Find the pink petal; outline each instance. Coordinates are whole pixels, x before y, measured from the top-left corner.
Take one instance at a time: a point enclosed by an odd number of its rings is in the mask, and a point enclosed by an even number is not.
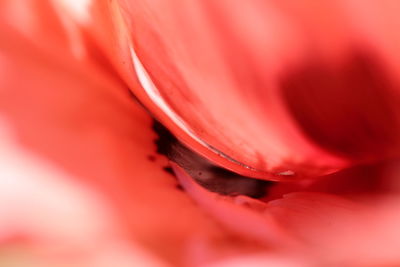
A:
[[[397,213],[399,202],[397,198],[380,200],[376,201],[368,206],[360,206],[353,202],[333,195],[310,193],[294,193],[285,195],[282,199],[270,202],[266,211],[280,222],[283,227],[304,241],[307,245],[305,253],[324,264],[354,266],[394,266],[400,264],[400,258],[398,254],[399,238],[398,224],[400,219]]]
[[[299,1],[291,4],[254,1],[235,3],[231,1],[191,1],[183,3],[155,0],[137,0],[133,1],[120,1],[134,45],[133,60],[145,91],[135,88],[140,99],[187,145],[218,164],[242,174],[276,180],[290,180],[294,177],[311,176],[326,174],[356,163],[374,161],[399,155],[399,101],[396,65],[387,55],[397,51],[390,43],[398,39],[397,34],[387,29],[394,29],[399,17],[392,14],[398,4],[389,5],[389,1],[376,8],[374,4],[364,5],[362,1],[330,1],[322,3],[310,1]],[[362,23],[372,18],[367,26]]]

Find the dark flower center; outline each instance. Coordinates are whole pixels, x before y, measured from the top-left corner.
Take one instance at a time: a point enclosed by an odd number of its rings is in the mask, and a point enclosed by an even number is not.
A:
[[[224,195],[229,195],[233,196],[238,195],[244,195],[256,198],[260,198],[264,196],[266,191],[266,187],[272,182],[252,178],[240,175],[226,169],[217,166],[188,148],[173,136],[163,125],[156,121],[154,121],[153,126],[154,131],[158,134],[158,138],[156,141],[157,149],[157,153],[164,155],[170,160],[174,162],[184,169],[198,184],[211,191]]]

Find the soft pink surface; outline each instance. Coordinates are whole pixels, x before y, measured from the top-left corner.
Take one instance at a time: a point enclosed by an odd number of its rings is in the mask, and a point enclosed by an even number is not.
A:
[[[399,70],[398,37],[391,27],[398,24],[398,5],[394,2],[335,1],[330,5],[300,0],[296,6],[259,1],[234,2],[190,1],[77,1],[7,0],[0,3],[0,178],[0,265],[9,266],[229,266],[395,266],[400,264],[398,252],[400,236],[398,161],[371,163],[398,155],[398,96],[396,76]],[[360,166],[321,178],[273,185],[265,199],[255,200],[242,196],[222,197],[204,190],[196,184],[177,166],[175,171],[186,192],[178,190],[174,178],[161,169],[167,164],[166,159],[156,155],[150,118],[132,98],[127,90],[132,89],[146,106],[198,151],[229,168],[241,169],[198,145],[176,127],[141,90],[132,64],[131,47],[136,49],[152,77],[176,110],[202,138],[228,155],[268,172],[291,170],[309,175],[320,174],[358,162],[369,162],[370,166]],[[261,40],[258,32],[261,28],[268,33]]]
[[[284,1],[196,1],[134,0],[121,2],[127,15],[128,27],[132,34],[134,49],[165,102],[196,136],[229,157],[258,171],[251,171],[222,157],[189,138],[188,133],[178,129],[167,119],[161,118],[185,143],[215,162],[243,174],[275,180],[292,179],[299,177],[327,174],[355,163],[372,161],[399,155],[399,123],[398,56],[399,37],[396,31],[399,20],[394,10],[399,10],[399,4],[393,1],[385,1],[374,4],[366,4],[362,1],[297,1],[291,4]],[[161,112],[156,108],[152,108],[156,114]]]

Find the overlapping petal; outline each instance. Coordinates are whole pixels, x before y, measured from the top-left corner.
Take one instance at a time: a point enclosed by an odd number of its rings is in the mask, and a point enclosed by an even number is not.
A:
[[[36,0],[18,1],[1,2],[1,36],[7,36],[0,42],[0,96],[1,142],[0,165],[2,170],[0,214],[2,262],[22,266],[112,266],[139,266],[194,265],[198,263],[187,255],[193,255],[193,248],[199,239],[205,248],[219,256],[219,252],[230,253],[247,249],[246,245],[231,244],[231,239],[240,240],[214,223],[179,190],[173,177],[161,169],[166,163],[165,159],[155,154],[154,140],[157,136],[151,130],[152,120],[133,99],[123,79],[123,63],[120,56],[110,57],[114,53],[124,50],[117,45],[120,32],[113,32],[115,25],[109,12],[113,7],[99,2],[91,2],[85,7],[89,20],[78,19],[79,15],[74,8],[63,3]],[[108,25],[106,35],[98,34],[90,25]],[[204,252],[201,257],[203,261],[214,257]],[[102,42],[110,32],[108,42]]]
[[[374,161],[397,157],[399,152],[398,65],[398,34],[391,29],[398,24],[398,4],[390,1],[371,3],[356,0],[327,2],[301,1],[287,5],[283,2],[253,1],[204,1],[122,0],[118,1],[12,0],[1,2],[0,35],[8,37],[0,42],[0,128],[1,136],[0,166],[2,170],[0,205],[0,236],[1,248],[0,261],[25,266],[71,266],[108,266],[117,264],[121,266],[227,266],[272,264],[278,266],[340,265],[369,266],[398,264],[398,201],[397,160],[372,165]],[[222,197],[201,188],[176,166],[178,179],[198,206],[176,187],[176,181],[162,169],[167,160],[156,155],[150,117],[132,98],[129,88],[153,114],[167,125],[184,143],[218,164],[243,174],[276,180],[292,180],[296,177],[315,177],[358,163],[370,164],[323,177],[318,181],[307,180],[274,185],[264,199],[256,200],[242,196]]]

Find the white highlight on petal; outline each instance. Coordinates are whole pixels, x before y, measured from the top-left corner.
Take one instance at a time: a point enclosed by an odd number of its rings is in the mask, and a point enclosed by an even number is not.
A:
[[[137,56],[133,48],[131,46],[130,50],[133,63],[137,76],[144,90],[153,102],[178,126],[187,133],[190,137],[194,139],[198,142],[206,147],[208,147],[206,143],[193,134],[189,128],[183,121],[172,109],[165,101],[149,76],[143,65]]]
[[[92,6],[93,0],[54,0],[54,4],[57,6],[63,6],[66,10],[68,12],[77,20],[81,23],[85,23],[89,22],[90,18],[90,7]]]
[[[71,50],[75,58],[82,60],[86,58],[87,52],[82,36],[81,27],[90,24],[91,20],[90,9],[92,5],[92,0],[53,0],[54,6],[58,16],[65,29],[68,39]]]
[[[288,170],[278,173],[278,175],[291,176],[292,176],[296,173],[295,172],[291,170]]]

